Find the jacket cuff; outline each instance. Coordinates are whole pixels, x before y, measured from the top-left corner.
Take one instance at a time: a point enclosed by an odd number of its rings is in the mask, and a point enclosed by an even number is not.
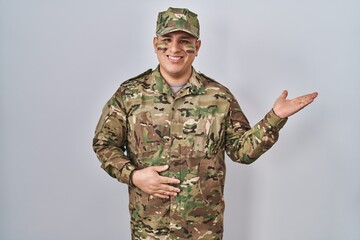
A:
[[[130,163],[126,163],[121,170],[116,174],[116,178],[121,182],[129,185],[133,187],[134,187],[134,185],[132,181],[132,174],[135,169],[136,171],[136,167]]]
[[[289,118],[281,118],[275,114],[274,110],[272,108],[271,110],[265,117],[265,118],[270,125],[278,130],[279,130],[284,126],[288,119]]]

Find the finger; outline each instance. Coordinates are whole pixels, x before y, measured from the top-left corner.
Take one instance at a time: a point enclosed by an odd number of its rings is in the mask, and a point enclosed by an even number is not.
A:
[[[318,94],[317,92],[313,92],[315,93],[305,95],[298,98],[298,103],[299,101],[300,105],[305,106],[309,104],[314,101],[315,97],[316,98]]]
[[[157,193],[151,195],[154,195],[152,196],[158,197],[163,199],[167,199],[170,197],[167,195]]]
[[[180,192],[180,189],[166,184],[161,184],[160,189],[161,187],[161,190],[168,192],[173,192],[177,193]]]
[[[315,92],[310,94],[310,98],[313,100],[318,96],[318,92]]]
[[[279,97],[281,99],[286,99],[288,95],[288,91],[287,90],[283,90],[283,91]]]
[[[180,182],[181,181],[175,178],[171,178],[162,176],[160,177],[160,181],[161,183],[170,184],[179,184]]]
[[[167,170],[168,169],[168,165],[164,165],[162,166],[155,166],[151,167],[154,171],[158,172],[162,172]]]
[[[178,193],[176,192],[169,191],[163,190],[159,190],[153,193],[154,195],[157,194],[164,196],[177,196]]]
[[[307,99],[307,100],[311,99],[315,99],[318,95],[318,93],[317,92],[313,92],[315,93],[308,94],[298,97],[300,99]]]
[[[177,192],[168,191],[164,189],[158,189],[158,190],[153,192],[152,195],[167,196],[177,196]]]
[[[306,99],[303,103],[304,107],[308,105],[314,101],[314,98],[310,98]]]

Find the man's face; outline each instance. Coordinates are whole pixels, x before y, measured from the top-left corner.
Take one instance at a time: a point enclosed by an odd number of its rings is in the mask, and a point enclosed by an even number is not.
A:
[[[178,31],[155,37],[153,42],[155,51],[160,65],[160,70],[164,78],[169,77],[176,79],[187,76],[190,77],[192,64],[201,46],[201,42],[191,35],[185,32],[179,31]]]

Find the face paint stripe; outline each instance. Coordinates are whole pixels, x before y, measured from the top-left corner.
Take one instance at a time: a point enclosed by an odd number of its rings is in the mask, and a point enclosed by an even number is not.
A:
[[[180,48],[185,52],[189,54],[194,54],[196,53],[196,49],[195,45],[191,43],[192,44],[187,43],[189,44],[184,45],[181,43],[179,43],[179,48]],[[167,51],[169,47],[168,43],[160,39],[157,43],[157,50],[160,51]]]
[[[168,49],[165,47],[157,47],[157,50],[162,51],[166,51]]]
[[[166,42],[160,41],[158,41],[157,46],[157,50],[160,51],[165,51],[169,48],[166,46],[168,46]]]
[[[194,54],[195,52],[195,46],[191,44],[185,46],[185,51],[190,54]]]

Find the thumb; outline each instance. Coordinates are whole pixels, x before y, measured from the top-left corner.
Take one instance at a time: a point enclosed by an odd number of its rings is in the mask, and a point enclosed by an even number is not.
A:
[[[153,170],[157,172],[162,172],[167,170],[168,169],[168,165],[164,165],[162,166],[156,166],[152,167]]]
[[[287,90],[283,90],[283,91],[279,97],[279,99],[286,99],[288,95],[288,91]]]

